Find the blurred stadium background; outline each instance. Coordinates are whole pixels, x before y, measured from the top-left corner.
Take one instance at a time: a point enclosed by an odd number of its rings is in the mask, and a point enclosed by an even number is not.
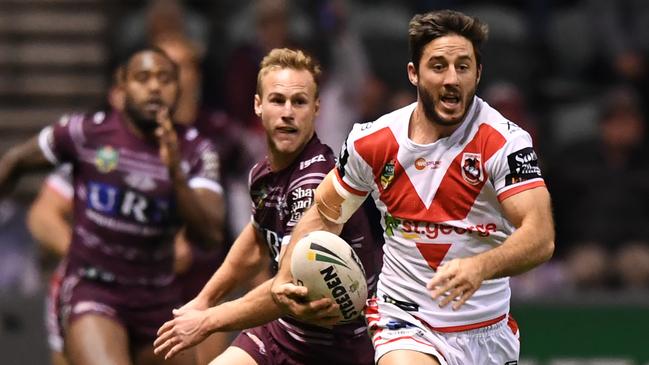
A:
[[[326,68],[322,91],[322,110],[317,127],[322,138],[336,150],[353,122],[369,121],[386,111],[414,100],[414,90],[407,82],[405,66],[408,60],[407,23],[414,13],[449,7],[480,17],[490,25],[490,39],[484,50],[484,71],[478,94],[533,135],[555,206],[558,233],[556,254],[551,262],[512,281],[514,296],[512,311],[522,328],[522,364],[582,365],[595,364],[649,365],[649,183],[649,161],[647,151],[647,116],[649,89],[649,2],[641,0],[521,0],[517,1],[387,0],[259,0],[255,1],[97,0],[0,0],[0,152],[31,136],[66,112],[90,110],[104,104],[115,65],[137,46],[173,34],[188,38],[196,48],[195,60],[201,66],[203,108],[221,116],[220,123],[241,129],[246,141],[259,141],[260,130],[251,108],[257,64],[269,47],[301,46],[317,56]],[[31,240],[24,226],[24,214],[44,177],[40,175],[23,180],[15,193],[0,203],[0,364],[46,364],[47,351],[42,319],[44,292],[54,259]],[[246,220],[245,178],[231,184],[243,201],[230,207]],[[258,143],[237,146],[250,160],[236,162],[244,172],[259,155]],[[235,213],[230,226],[235,233],[242,223]]]

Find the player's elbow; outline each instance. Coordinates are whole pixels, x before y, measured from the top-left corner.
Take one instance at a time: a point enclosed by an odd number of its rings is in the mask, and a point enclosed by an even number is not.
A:
[[[555,247],[555,243],[553,238],[549,239],[547,239],[543,241],[541,245],[539,251],[540,255],[540,263],[543,263],[549,261],[553,255]]]
[[[40,233],[40,227],[44,226],[43,221],[43,216],[41,213],[41,208],[37,202],[30,207],[27,213],[26,221],[26,225],[31,235],[39,241],[42,235]]]

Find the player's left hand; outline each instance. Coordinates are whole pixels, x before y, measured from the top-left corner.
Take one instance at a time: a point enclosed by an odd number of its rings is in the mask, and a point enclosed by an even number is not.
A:
[[[427,286],[431,296],[435,300],[439,300],[439,306],[444,307],[450,303],[454,302],[452,306],[453,310],[459,309],[473,294],[481,286],[483,279],[482,268],[479,260],[472,257],[466,258],[454,259],[438,267],[437,271]]]
[[[203,328],[207,318],[207,311],[191,309],[186,309],[182,311],[175,309],[173,312],[175,318],[163,324],[157,332],[157,337],[153,345],[155,355],[164,354],[165,360],[171,358],[180,352],[198,344],[211,334]]]
[[[311,301],[307,300],[308,289],[303,286],[299,286],[289,282],[275,286],[271,289],[274,300],[282,309],[286,313],[304,322],[323,327],[329,328],[340,321],[339,313],[338,309],[339,305],[329,298],[324,298]]]
[[[169,168],[175,168],[179,166],[178,142],[178,138],[169,115],[169,109],[166,107],[161,107],[158,111],[156,118],[158,125],[155,131],[155,136],[157,137],[159,144],[159,152],[162,162]]]

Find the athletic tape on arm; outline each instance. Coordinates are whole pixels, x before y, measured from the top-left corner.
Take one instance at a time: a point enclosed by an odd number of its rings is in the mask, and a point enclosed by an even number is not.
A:
[[[332,222],[338,224],[344,224],[362,204],[365,200],[366,196],[360,196],[349,192],[338,182],[334,171],[331,170],[317,188],[315,194],[315,203],[319,213]]]

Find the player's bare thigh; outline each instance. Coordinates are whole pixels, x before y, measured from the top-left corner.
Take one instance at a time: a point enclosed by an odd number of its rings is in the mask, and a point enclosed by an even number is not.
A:
[[[128,337],[125,328],[119,323],[105,316],[93,313],[89,313],[83,315],[76,319],[71,323],[65,339],[65,347],[67,356],[72,364],[96,365],[127,364],[131,363],[129,355]]]
[[[394,350],[387,353],[380,358],[377,365],[393,365],[408,364],[431,365],[440,365],[439,361],[432,355],[416,351],[408,350]]]
[[[195,347],[198,364],[208,364],[210,360],[214,359],[228,348],[233,338],[233,334],[228,332],[217,332],[212,334]]]
[[[257,365],[257,363],[247,352],[240,348],[235,346],[230,346],[219,356],[211,362],[210,361],[209,365],[229,365],[233,364],[244,365]]]

